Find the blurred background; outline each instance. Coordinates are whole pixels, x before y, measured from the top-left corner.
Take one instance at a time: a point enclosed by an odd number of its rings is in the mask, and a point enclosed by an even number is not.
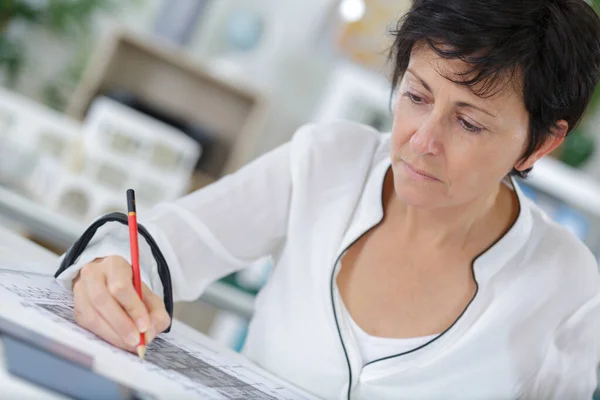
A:
[[[14,231],[61,255],[95,216],[112,211],[123,211],[125,189],[136,188],[140,218],[152,204],[173,199],[199,188],[235,170],[261,154],[289,140],[296,129],[306,122],[344,118],[361,122],[387,132],[391,127],[386,55],[391,40],[387,33],[411,3],[406,0],[1,0],[0,9],[0,227]],[[600,90],[583,122],[559,150],[539,163],[523,188],[554,219],[578,235],[600,260]],[[267,259],[210,287],[199,301],[176,305],[176,317],[234,349],[241,349],[255,294],[264,283],[272,264]]]

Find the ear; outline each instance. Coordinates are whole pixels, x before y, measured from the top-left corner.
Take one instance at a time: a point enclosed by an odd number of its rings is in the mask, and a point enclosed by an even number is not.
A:
[[[569,125],[565,120],[559,120],[551,131],[551,135],[548,136],[542,146],[526,159],[519,161],[514,167],[519,171],[527,170],[532,167],[535,163],[537,161],[554,150],[563,143],[567,133]]]

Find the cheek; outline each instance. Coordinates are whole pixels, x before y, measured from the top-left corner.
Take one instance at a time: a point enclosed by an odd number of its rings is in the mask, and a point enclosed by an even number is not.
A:
[[[406,106],[396,107],[394,114],[391,141],[392,153],[395,154],[409,142],[412,136],[418,129],[421,122],[421,118],[413,112],[412,116],[408,111]]]
[[[443,128],[449,135],[439,139],[443,142],[443,156],[438,158],[433,163],[436,168],[442,168],[438,172],[448,180],[452,186],[486,186],[485,182],[500,181],[511,170],[522,151],[526,134],[525,131],[512,134],[505,132],[499,133],[483,132],[480,137],[473,136],[460,130],[457,126],[450,125]],[[401,103],[395,107],[391,141],[391,149],[392,157],[399,155],[405,156],[411,152],[410,145],[410,140],[424,122],[427,116]]]
[[[489,142],[482,146],[480,153],[479,162],[483,165],[488,165],[490,170],[497,171],[501,174],[510,172],[522,154],[524,137],[517,134],[510,134],[505,132],[501,134],[491,134]]]
[[[491,136],[488,140],[481,138],[468,142],[456,143],[452,145],[447,145],[445,149],[447,171],[450,182],[455,186],[469,192],[485,191],[489,186],[493,186],[501,181],[511,170],[519,154],[520,147],[512,141],[500,140]]]

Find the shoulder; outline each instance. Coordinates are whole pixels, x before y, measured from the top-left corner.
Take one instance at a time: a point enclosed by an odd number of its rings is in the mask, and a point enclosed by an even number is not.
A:
[[[587,246],[571,232],[551,219],[538,207],[531,203],[530,207],[532,216],[532,228],[531,241],[528,251],[529,264],[535,266],[539,279],[543,279],[550,291],[549,295],[560,301],[565,301],[569,299],[577,303],[584,302],[598,295],[600,291],[600,275],[596,258]]]
[[[529,318],[525,330],[534,331],[532,325],[541,320],[551,321],[549,325],[545,324],[542,332],[546,339],[538,342],[543,345],[543,361],[540,365],[531,390],[535,392],[534,399],[548,397],[553,389],[562,388],[560,398],[581,398],[572,391],[589,385],[591,391],[597,381],[593,377],[598,361],[598,332],[600,317],[600,278],[597,261],[591,251],[572,233],[549,218],[543,211],[536,207],[532,210],[534,223],[533,228],[538,234],[532,247],[532,258],[536,267],[530,278],[537,280],[537,300],[534,314]]]
[[[342,182],[349,178],[358,178],[363,175],[367,175],[375,163],[382,160],[384,156],[389,156],[389,134],[382,133],[371,127],[350,121],[339,120],[329,122],[313,123],[302,126],[295,133],[290,143],[291,163],[293,171],[313,181],[313,179]]]
[[[377,164],[389,156],[390,134],[380,132],[372,127],[348,121],[334,121],[306,125],[300,128],[294,135],[290,144],[290,155],[291,177],[295,195],[303,198],[310,197],[312,204],[328,204],[333,201],[340,201],[346,204],[353,204],[364,190],[366,182]],[[336,192],[336,196],[331,195]]]

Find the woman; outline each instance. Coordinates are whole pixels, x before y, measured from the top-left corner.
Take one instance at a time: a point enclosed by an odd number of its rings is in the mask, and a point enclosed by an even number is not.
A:
[[[244,353],[261,366],[323,398],[408,399],[489,399],[493,398],[590,399],[596,384],[597,342],[600,332],[594,325],[600,315],[600,282],[596,260],[580,241],[552,221],[522,193],[512,177],[526,175],[540,158],[557,148],[581,118],[600,75],[600,21],[584,0],[417,0],[398,26],[393,51],[394,125],[392,134],[382,134],[362,125],[346,122],[308,125],[300,129],[291,141],[218,182],[172,203],[160,205],[144,222],[149,240],[141,250],[145,287],[144,304],[137,298],[131,284],[126,226],[113,221],[94,228],[65,256],[57,277],[68,285],[74,279],[75,313],[79,323],[113,344],[132,350],[140,329],[152,337],[169,327],[171,300],[195,300],[208,284],[265,256],[273,256],[276,266],[266,286],[259,294]]]

